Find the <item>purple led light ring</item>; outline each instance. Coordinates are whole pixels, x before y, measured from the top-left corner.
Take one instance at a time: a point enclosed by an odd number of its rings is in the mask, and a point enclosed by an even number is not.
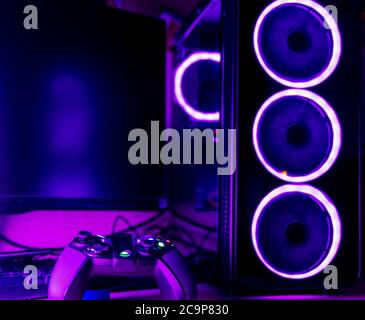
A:
[[[262,106],[258,112],[255,119],[253,129],[253,142],[256,153],[260,161],[263,165],[271,174],[284,181],[295,183],[301,183],[311,181],[318,178],[327,172],[335,162],[341,149],[342,138],[341,127],[336,114],[330,105],[322,98],[316,94],[307,90],[299,89],[288,89],[278,93],[269,98]],[[258,130],[261,118],[266,109],[270,107],[272,103],[282,98],[291,96],[297,96],[306,98],[312,101],[321,108],[329,119],[331,124],[333,134],[332,149],[327,159],[320,167],[310,174],[303,176],[291,176],[283,172],[279,172],[272,167],[265,158],[261,151],[258,140]]]
[[[272,272],[282,277],[290,279],[303,279],[311,277],[323,271],[332,261],[336,255],[341,241],[341,222],[336,208],[326,195],[314,187],[307,185],[286,185],[278,188],[269,193],[261,202],[255,212],[251,228],[251,236],[254,248],[257,255],[263,264]],[[261,214],[268,204],[274,199],[281,195],[294,192],[300,192],[308,195],[314,198],[324,206],[328,213],[331,221],[333,232],[331,247],[325,258],[314,268],[304,273],[288,274],[274,268],[263,256],[257,242],[257,224]]]
[[[200,121],[213,122],[218,121],[220,116],[219,112],[208,113],[202,112],[197,110],[187,102],[183,93],[182,87],[182,83],[185,72],[194,64],[200,61],[212,61],[220,64],[221,58],[220,53],[212,52],[196,52],[191,55],[185,60],[183,61],[177,69],[175,75],[175,96],[179,104],[184,110],[188,114],[193,118]]]
[[[326,80],[333,72],[336,68],[340,59],[342,47],[340,34],[337,23],[328,11],[323,7],[314,1],[310,0],[277,0],[269,5],[261,14],[256,23],[254,33],[254,47],[257,58],[260,64],[268,75],[276,81],[288,87],[301,88],[306,88],[315,86]],[[321,74],[310,80],[306,81],[290,81],[281,77],[272,70],[266,63],[260,50],[259,41],[259,37],[260,29],[264,19],[271,11],[284,4],[297,4],[309,7],[322,16],[331,32],[333,43],[333,50],[331,59],[326,68]]]

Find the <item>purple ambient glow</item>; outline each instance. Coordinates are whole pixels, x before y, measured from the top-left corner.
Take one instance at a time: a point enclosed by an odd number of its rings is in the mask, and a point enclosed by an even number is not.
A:
[[[272,272],[282,277],[290,279],[303,279],[311,277],[323,271],[331,262],[337,253],[341,239],[341,222],[336,208],[324,193],[313,187],[308,185],[286,185],[278,188],[269,193],[260,203],[254,215],[251,230],[251,236],[254,248],[257,255],[264,265]],[[296,274],[290,274],[284,273],[274,268],[266,261],[261,252],[257,242],[257,224],[261,214],[267,205],[275,198],[287,193],[291,193],[293,192],[298,192],[306,194],[317,200],[328,212],[331,222],[333,230],[333,234],[331,246],[327,256],[325,256],[320,264],[307,272]]]
[[[306,88],[315,86],[326,80],[333,72],[337,67],[341,54],[341,38],[337,23],[328,11],[323,7],[314,1],[310,0],[278,0],[269,5],[261,14],[256,23],[254,33],[254,47],[257,58],[260,64],[268,75],[276,81],[288,87],[301,88]],[[266,63],[264,59],[259,45],[260,29],[263,22],[267,15],[273,10],[284,4],[296,4],[305,6],[315,11],[322,16],[331,32],[333,43],[333,50],[331,59],[326,68],[322,72],[321,74],[307,81],[292,81],[285,79],[273,71]]]
[[[187,102],[184,95],[182,91],[182,83],[185,72],[194,64],[200,61],[212,61],[220,64],[221,58],[220,53],[206,52],[196,52],[191,55],[185,60],[181,64],[176,70],[175,79],[175,94],[177,101],[187,114],[188,114],[193,118],[200,121],[213,122],[218,121],[220,116],[219,112],[209,113],[205,113],[197,110]]]
[[[342,136],[340,123],[333,109],[323,98],[312,92],[300,89],[289,89],[279,92],[271,97],[262,105],[255,118],[253,130],[253,142],[256,153],[260,161],[263,165],[271,174],[284,181],[295,183],[301,183],[311,181],[318,178],[327,172],[333,165],[337,158],[341,148]],[[330,121],[333,133],[333,142],[331,151],[327,159],[316,171],[304,176],[291,176],[281,171],[279,172],[272,167],[266,160],[261,151],[258,140],[258,129],[261,118],[267,108],[269,108],[272,103],[284,97],[288,97],[290,96],[298,96],[306,98],[313,101],[316,105],[320,107],[329,119]]]

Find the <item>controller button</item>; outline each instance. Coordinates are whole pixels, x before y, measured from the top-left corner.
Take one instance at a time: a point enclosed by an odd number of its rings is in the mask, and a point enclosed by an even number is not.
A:
[[[132,252],[129,250],[122,250],[124,251],[120,252],[119,256],[123,258],[127,258],[131,256]]]
[[[157,243],[157,247],[161,249],[163,249],[165,247],[165,243],[161,241],[158,241]]]
[[[110,247],[104,244],[103,244],[96,243],[86,248],[86,252],[90,254],[91,255],[103,255],[109,252],[110,252]]]

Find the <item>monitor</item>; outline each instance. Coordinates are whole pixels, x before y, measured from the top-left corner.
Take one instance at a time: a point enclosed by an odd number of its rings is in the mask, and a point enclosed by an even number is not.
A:
[[[163,171],[161,165],[131,165],[128,160],[128,151],[133,143],[128,141],[128,133],[135,128],[149,129],[152,120],[160,121],[160,126],[164,126],[165,98],[165,24],[160,20],[126,12],[102,4],[98,1],[68,0],[32,0],[31,4],[38,9],[38,29],[28,29],[24,27],[26,0],[1,1],[0,8],[0,40],[1,44],[0,57],[0,209],[3,213],[44,209],[108,209],[149,210],[163,206],[165,202]]]

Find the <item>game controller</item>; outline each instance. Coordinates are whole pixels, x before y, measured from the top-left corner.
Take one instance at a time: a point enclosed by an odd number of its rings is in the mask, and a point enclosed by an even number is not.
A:
[[[54,300],[76,300],[82,298],[90,279],[98,277],[138,277],[153,276],[159,288],[163,299],[176,300],[188,300],[196,298],[196,287],[189,269],[183,257],[171,241],[154,236],[137,237],[129,234],[115,234],[108,236],[93,235],[86,231],[81,231],[73,241],[64,249],[57,262],[52,273],[48,291],[48,298]]]

